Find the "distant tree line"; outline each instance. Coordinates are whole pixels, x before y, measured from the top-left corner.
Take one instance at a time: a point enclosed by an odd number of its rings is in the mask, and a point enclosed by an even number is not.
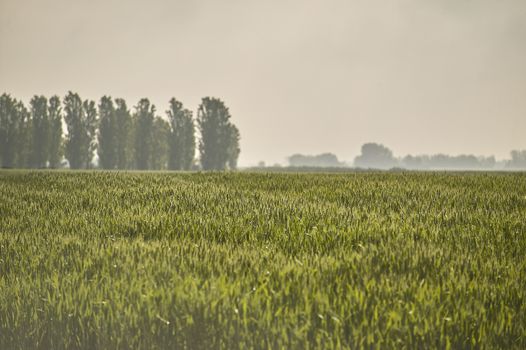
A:
[[[526,150],[514,150],[510,152],[511,158],[511,159],[506,162],[506,167],[510,169],[526,169]]]
[[[63,100],[57,97],[34,96],[27,107],[20,101],[5,93],[0,96],[0,165],[5,168],[58,168],[66,165],[73,169],[88,169],[94,167],[95,153],[98,159],[96,166],[103,169],[178,170],[200,169],[207,170],[235,169],[240,151],[240,132],[232,122],[229,110],[221,99],[204,97],[199,105],[195,121],[191,111],[185,108],[181,102],[172,97],[165,118],[157,115],[155,106],[146,98],[141,99],[131,112],[124,99],[103,96],[97,105],[93,100],[83,100],[77,93],[69,92]],[[195,159],[196,143],[196,125],[200,135],[198,147],[199,159]],[[62,132],[66,126],[67,133]]]
[[[383,145],[376,143],[364,143],[361,148],[361,153],[354,160],[354,164],[346,164],[345,162],[339,161],[336,155],[331,153],[325,153],[317,155],[312,155],[294,154],[288,158],[289,168],[298,170],[316,168],[330,168],[332,172],[340,168],[349,168],[353,165],[355,168],[370,169],[387,169],[400,168],[412,170],[504,170],[510,170],[517,169],[526,170],[526,150],[515,150],[510,152],[510,159],[497,161],[493,155],[488,157],[469,155],[460,155],[454,156],[442,154],[428,155],[407,155],[401,158],[395,157],[392,151]],[[262,168],[273,168],[281,170],[278,166],[270,167],[265,167],[264,161],[259,164],[255,169]]]
[[[442,154],[428,155],[407,155],[401,158],[396,158],[390,149],[380,144],[374,143],[367,143],[362,146],[360,155],[355,158],[354,162],[354,166],[362,168],[389,169],[397,167],[414,170],[436,170],[440,169],[449,170],[489,170],[501,168],[504,169],[526,169],[526,150],[520,151],[515,150],[511,152],[511,159],[502,162],[499,165],[494,156],[489,157],[469,155],[460,155],[454,156]]]
[[[292,167],[344,167],[345,163],[339,161],[336,155],[329,153],[324,153],[317,155],[310,155],[294,154],[288,158],[289,165]]]

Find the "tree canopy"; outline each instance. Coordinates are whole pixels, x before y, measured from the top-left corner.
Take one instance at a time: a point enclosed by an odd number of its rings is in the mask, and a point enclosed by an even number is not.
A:
[[[230,113],[222,101],[216,98],[205,98],[199,107],[202,154],[199,160],[195,159],[196,141],[196,124],[191,111],[175,98],[170,99],[166,117],[156,115],[156,107],[146,98],[141,98],[131,113],[124,99],[104,95],[97,104],[91,100],[84,100],[76,93],[69,91],[62,101],[58,96],[47,97],[36,95],[29,102],[29,110],[19,101],[5,93],[0,96],[0,166],[7,168],[58,168],[66,165],[73,169],[78,169],[98,167],[104,169],[160,169],[183,170],[199,169],[199,161],[202,169],[236,169],[239,152],[240,132],[230,120]],[[63,123],[67,132],[63,135]]]
[[[201,159],[201,164],[204,170],[223,170],[237,166],[237,159],[239,155],[239,132],[235,126],[230,122],[231,116],[229,110],[221,100],[216,98],[204,97],[198,109],[197,120],[198,126],[201,136],[199,148]]]

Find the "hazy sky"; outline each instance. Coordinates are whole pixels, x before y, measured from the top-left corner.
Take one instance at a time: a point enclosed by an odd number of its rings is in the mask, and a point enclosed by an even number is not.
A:
[[[33,94],[64,96],[69,89],[86,98],[98,99],[104,94],[125,98],[131,107],[142,97],[149,97],[163,116],[170,97],[174,96],[195,112],[202,96],[217,96],[225,101],[242,135],[240,165],[251,165],[263,160],[270,164],[285,161],[285,157],[297,152],[306,153],[334,152],[341,159],[351,161],[358,153],[362,143],[372,141],[383,143],[399,155],[410,153],[469,153],[507,157],[511,149],[526,149],[526,0],[258,0],[148,0],[0,0],[0,93],[7,92],[27,102]]]

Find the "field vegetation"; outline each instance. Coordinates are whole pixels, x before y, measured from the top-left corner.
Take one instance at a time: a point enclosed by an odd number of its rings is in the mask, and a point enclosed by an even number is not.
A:
[[[368,348],[526,348],[526,175],[522,173],[347,173],[333,174],[185,173],[0,171],[0,349],[151,348],[211,349]]]

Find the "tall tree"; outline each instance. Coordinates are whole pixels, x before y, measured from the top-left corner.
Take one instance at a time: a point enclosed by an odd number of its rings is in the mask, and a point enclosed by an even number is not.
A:
[[[234,125],[231,124],[229,130],[229,136],[228,159],[228,167],[233,170],[237,169],[237,165],[238,159],[240,152],[240,147],[239,143],[240,139],[240,134],[238,128]]]
[[[58,168],[60,165],[62,157],[62,115],[61,102],[59,96],[54,96],[49,99],[48,114],[50,131],[49,136],[48,159],[50,168]]]
[[[170,131],[170,124],[159,116],[155,118],[153,126],[152,151],[150,165],[150,169],[159,170],[166,169],[167,165],[168,155],[168,151],[169,147],[168,142]]]
[[[182,154],[182,170],[190,170],[194,164],[195,150],[196,146],[195,133],[195,125],[191,110],[185,109],[184,114],[182,126],[183,146],[184,151]]]
[[[144,170],[149,168],[151,160],[153,137],[153,126],[154,122],[155,106],[150,104],[149,100],[145,98],[141,99],[136,107],[136,112],[134,116],[134,126],[135,130],[134,141],[134,146],[135,166],[139,169]]]
[[[124,99],[116,99],[115,102],[116,106],[115,113],[115,149],[116,165],[118,169],[125,169],[130,167],[132,144],[132,118]]]
[[[70,90],[64,99],[64,109],[65,113],[64,117],[67,127],[68,133],[65,142],[65,156],[69,163],[70,168],[75,169],[81,168],[84,163],[83,155],[87,154],[87,149],[85,140],[87,139],[83,124],[83,114],[82,101],[78,94],[74,94]]]
[[[167,112],[170,124],[169,143],[169,154],[168,165],[170,170],[188,170],[192,165],[195,152],[195,127],[191,111],[184,109],[182,103],[173,98],[170,101],[170,108]]]
[[[68,132],[65,144],[65,154],[71,168],[76,169],[90,167],[94,149],[96,145],[95,140],[96,122],[97,124],[95,101],[82,101],[79,95],[70,91],[64,100],[64,109],[65,113],[64,118],[67,125]]]
[[[22,122],[20,114],[16,107],[18,102],[8,94],[4,94],[0,96],[0,156],[2,163],[2,167],[10,168],[15,166],[19,134]]]
[[[98,147],[99,165],[104,169],[114,169],[117,164],[117,133],[115,109],[111,97],[105,96],[101,98],[99,106],[99,117],[100,119],[98,139]]]
[[[29,167],[30,165],[30,157],[32,146],[32,130],[31,119],[29,110],[25,107],[24,102],[18,101],[15,105],[15,112],[19,121],[18,126],[16,148],[16,166],[20,168]]]
[[[30,100],[31,112],[32,141],[31,160],[31,166],[35,168],[43,168],[47,166],[49,143],[49,124],[47,102],[47,98],[43,96],[35,96]]]
[[[226,168],[229,160],[229,149],[232,143],[232,132],[230,120],[231,116],[228,109],[220,99],[205,97],[198,109],[197,123],[201,134],[201,138],[199,148],[201,159],[201,163],[204,170],[222,170]]]
[[[87,150],[85,167],[91,169],[94,153],[97,146],[96,141],[96,134],[98,121],[97,116],[96,103],[92,100],[85,100],[83,103],[83,113],[85,117],[84,121],[84,125],[86,133],[87,139],[86,141],[87,145]]]

